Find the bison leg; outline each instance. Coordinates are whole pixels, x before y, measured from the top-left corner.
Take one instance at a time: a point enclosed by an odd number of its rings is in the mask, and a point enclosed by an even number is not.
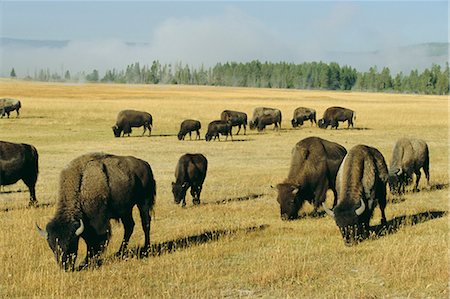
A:
[[[199,205],[200,203],[200,197],[201,187],[196,186],[192,186],[190,192],[193,198],[193,204],[195,205]]]
[[[144,135],[147,129],[145,125],[143,126],[144,128],[144,130],[141,136],[145,136]]]
[[[238,130],[236,134],[237,135],[238,135],[241,129],[241,124],[238,125]]]
[[[413,190],[414,192],[418,192],[419,191],[418,186],[421,176],[421,173],[419,168],[415,173],[416,177],[415,186]]]
[[[192,132],[191,131],[189,132],[190,140],[192,140],[191,135]]]
[[[199,141],[200,139],[200,134],[199,130],[196,130],[196,135],[197,133],[196,138],[197,140],[197,137]]]
[[[124,228],[124,237],[118,252],[115,254],[118,256],[122,256],[125,254],[128,244],[130,238],[133,232],[135,223],[132,217],[131,210],[129,214],[122,217],[121,218]]]
[[[141,251],[142,254],[146,256],[148,254],[150,247],[150,234],[151,218],[149,205],[145,204],[143,205],[138,205],[139,210],[140,214],[142,227],[144,234],[145,237],[144,246]]]
[[[34,177],[32,178],[24,178],[23,181],[29,189],[30,195],[30,199],[29,206],[34,206],[37,202],[35,189],[36,179],[38,179]]]
[[[246,124],[243,124],[244,130],[244,135],[246,135]]]

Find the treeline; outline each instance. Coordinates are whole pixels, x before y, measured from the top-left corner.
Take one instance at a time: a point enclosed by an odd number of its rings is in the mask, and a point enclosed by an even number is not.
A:
[[[141,67],[139,63],[129,64],[125,70],[108,69],[102,77],[96,69],[89,73],[80,72],[73,75],[67,70],[64,74],[52,73],[47,69],[35,72],[34,77],[27,76],[28,80],[49,81],[76,81],[141,84],[177,84],[223,86],[274,88],[309,89],[328,90],[348,90],[382,92],[412,93],[444,95],[449,93],[449,63],[443,69],[440,65],[434,64],[420,73],[416,69],[407,74],[401,72],[393,76],[389,68],[385,67],[380,71],[375,67],[370,68],[368,72],[360,72],[349,66],[341,66],[337,63],[312,62],[299,64],[281,62],[277,63],[255,61],[245,63],[228,62],[223,64],[219,63],[212,67],[208,68],[201,66],[197,68],[180,63],[174,64],[162,64],[158,61],[153,61],[151,66],[145,65]]]

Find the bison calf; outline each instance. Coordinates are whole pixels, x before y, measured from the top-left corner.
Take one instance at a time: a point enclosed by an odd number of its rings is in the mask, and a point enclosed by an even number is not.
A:
[[[350,150],[341,165],[336,178],[336,187],[338,196],[338,200],[336,205],[332,211],[328,209],[324,206],[326,212],[333,217],[345,241],[346,245],[350,245],[358,242],[368,237],[369,233],[369,223],[374,210],[378,203],[381,211],[382,224],[386,224],[385,208],[386,206],[386,185],[388,178],[388,173],[386,164],[383,155],[375,148],[363,145],[357,145]]]
[[[309,137],[298,142],[292,151],[291,165],[287,179],[282,183],[277,185],[278,193],[277,201],[280,205],[280,212],[282,220],[288,220],[298,218],[298,212],[306,200],[314,205],[314,213],[318,208],[326,199],[326,193],[328,189],[332,189],[335,196],[335,204],[337,199],[335,185],[336,174],[343,159],[346,153],[345,148],[336,143],[325,140],[318,137]]]
[[[176,181],[172,183],[172,191],[174,196],[174,200],[176,204],[182,203],[183,208],[186,204],[186,200],[185,200],[187,189],[191,188],[190,192],[193,198],[193,204],[196,205],[200,204],[200,195],[203,183],[205,179],[207,170],[207,159],[201,154],[186,154],[181,156],[176,167],[175,174]]]
[[[131,110],[123,110],[118,113],[116,123],[112,128],[115,137],[120,137],[123,130],[123,137],[126,133],[129,137],[132,131],[132,127],[139,127],[144,126],[143,136],[148,128],[149,133],[149,137],[151,135],[152,125],[152,115],[146,112]]]
[[[196,120],[189,119],[183,121],[180,126],[180,130],[178,134],[178,140],[184,140],[186,134],[190,134],[189,135],[191,141],[191,135],[193,131],[196,131],[197,135],[196,134],[196,138],[200,139],[200,134],[199,130],[201,129],[201,124],[200,122]]]
[[[37,202],[35,190],[35,187],[38,175],[38,152],[34,146],[27,144],[9,143],[11,142],[0,141],[0,186],[15,184],[17,181],[22,180],[28,188],[30,193],[30,200],[29,205],[35,205]]]
[[[80,156],[75,159],[61,172],[60,179],[59,196],[55,216],[47,225],[45,230],[38,229],[41,235],[45,237],[56,258],[58,264],[65,270],[74,270],[78,249],[79,237],[83,238],[87,246],[87,255],[81,267],[85,267],[91,259],[97,260],[98,256],[107,245],[111,235],[110,219],[122,220],[124,228],[124,237],[117,255],[121,255],[125,253],[135,225],[132,214],[133,207],[137,205],[139,210],[145,238],[144,246],[142,252],[147,253],[150,247],[150,228],[151,218],[150,214],[154,205],[156,193],[156,187],[151,167],[147,162],[131,156],[117,156],[100,153],[93,153]]]
[[[412,182],[412,174],[416,174],[416,179],[413,191],[418,191],[418,185],[421,177],[421,173],[420,169],[422,168],[425,174],[428,186],[429,184],[430,175],[429,172],[429,151],[426,142],[420,139],[414,139],[402,138],[397,141],[394,147],[391,161],[389,169],[389,184],[391,192],[395,194],[400,194],[405,192],[405,186]]]
[[[220,141],[219,133],[220,134],[225,135],[227,140],[229,134],[231,138],[231,140],[233,140],[232,135],[232,126],[230,122],[221,120],[216,120],[211,122],[210,122],[208,126],[208,130],[205,136],[205,141],[210,141],[214,136],[214,140],[216,140],[216,138]]]

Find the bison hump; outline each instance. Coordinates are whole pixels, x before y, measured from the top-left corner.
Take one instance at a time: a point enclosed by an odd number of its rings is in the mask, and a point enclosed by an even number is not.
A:
[[[107,206],[107,202],[110,195],[109,180],[107,174],[105,165],[100,161],[89,161],[85,166],[83,170],[82,175],[80,186],[80,198],[83,205],[89,214],[94,213],[101,212]]]

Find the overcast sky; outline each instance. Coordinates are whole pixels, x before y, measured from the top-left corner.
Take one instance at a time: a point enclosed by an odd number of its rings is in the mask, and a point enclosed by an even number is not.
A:
[[[256,59],[264,61],[285,61],[297,63],[316,60],[328,60],[330,52],[368,52],[424,43],[448,41],[448,16],[449,10],[447,1],[298,1],[222,1],[197,2],[189,1],[142,1],[138,2],[116,1],[77,2],[0,1],[0,37],[7,38],[41,40],[66,40],[71,41],[63,48],[1,46],[1,73],[9,72],[12,66],[21,72],[32,72],[35,68],[48,67],[58,70],[63,67],[74,71],[98,69],[103,71],[107,68],[120,68],[137,61],[146,65],[157,59],[165,63],[181,62],[196,66],[203,63],[207,66],[226,61],[248,61]],[[143,44],[130,45],[125,42],[135,42]],[[418,58],[412,58],[410,62],[412,66]]]

